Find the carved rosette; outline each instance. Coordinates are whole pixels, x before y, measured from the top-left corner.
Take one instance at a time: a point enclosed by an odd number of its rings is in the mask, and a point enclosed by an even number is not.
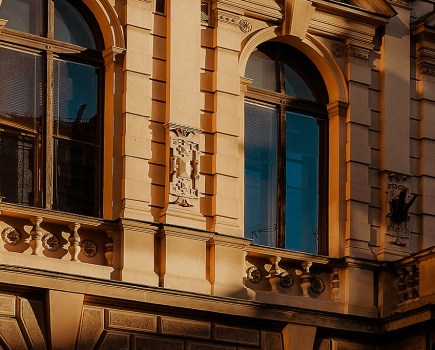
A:
[[[409,219],[407,206],[414,200],[410,194],[410,187],[407,176],[394,174],[389,174],[389,182],[387,186],[387,205],[388,211],[386,215],[387,219],[387,234],[395,239],[390,243],[401,246],[405,246],[408,244],[402,241],[404,239],[410,239],[410,233],[408,227],[408,223]],[[396,219],[398,215],[394,212],[403,212],[403,220]]]
[[[287,289],[291,288],[294,284],[294,279],[291,274],[286,271],[285,271],[281,273],[279,277],[280,277],[280,286]]]
[[[244,33],[247,33],[252,31],[252,25],[250,21],[246,19],[242,19],[241,21],[240,19],[239,26],[240,30]]]
[[[21,233],[12,227],[6,227],[2,232],[2,238],[4,242],[9,244],[12,245],[18,245],[21,239]]]
[[[60,242],[58,237],[56,235],[49,233],[47,234],[45,234],[42,238],[42,243],[44,248],[50,251],[56,251],[58,250],[60,246]]]
[[[246,272],[247,274],[247,279],[251,282],[255,284],[259,283],[263,277],[263,275],[261,271],[256,267],[254,266],[252,266],[248,268]]]
[[[94,257],[97,253],[97,245],[94,241],[87,239],[81,242],[81,247],[83,254],[87,257]]]
[[[316,276],[311,279],[311,289],[314,293],[318,294],[322,294],[325,290],[325,284],[323,280],[319,277]]]
[[[169,203],[185,207],[191,207],[196,205],[197,200],[199,200],[199,187],[200,151],[199,142],[196,142],[195,135],[201,134],[203,130],[190,127],[172,123],[169,123],[164,126],[170,130],[170,165],[169,169],[170,173],[169,180],[170,184]]]

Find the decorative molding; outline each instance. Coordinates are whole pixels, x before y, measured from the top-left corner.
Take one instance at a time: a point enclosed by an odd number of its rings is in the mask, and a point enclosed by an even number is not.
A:
[[[215,13],[216,22],[224,23],[227,24],[235,26],[239,26],[240,18],[241,17],[232,13],[220,10],[216,10]]]
[[[103,57],[106,65],[116,61],[122,61],[122,58],[123,60],[126,49],[115,46],[111,46],[113,47],[109,47],[103,51]]]
[[[246,272],[247,276],[247,279],[251,282],[255,284],[259,283],[262,280],[263,276],[262,272],[255,266],[252,266],[248,268]]]
[[[245,19],[241,19],[239,23],[239,27],[240,29],[243,33],[247,33],[252,31],[252,24],[249,20]]]
[[[193,136],[201,133],[204,130],[173,123],[169,123],[164,126],[170,131],[170,160],[169,175],[170,187],[169,200],[170,204],[175,204],[184,207],[190,207],[195,206],[197,200],[199,200],[200,156],[199,143],[193,140]]]
[[[60,243],[59,238],[55,235],[50,233],[46,233],[42,238],[42,243],[44,248],[50,251],[57,251],[60,247]]]
[[[401,7],[406,9],[411,10],[411,1],[409,0],[387,0],[391,5]]]
[[[19,231],[12,227],[7,227],[2,231],[1,235],[4,242],[11,245],[18,245],[21,240],[21,235]]]
[[[89,239],[86,239],[80,243],[80,246],[82,251],[85,256],[90,258],[95,256],[97,253],[97,244],[93,241]]]
[[[348,58],[354,58],[365,61],[368,61],[372,50],[368,48],[355,45],[351,44],[350,45],[346,45],[346,54]]]

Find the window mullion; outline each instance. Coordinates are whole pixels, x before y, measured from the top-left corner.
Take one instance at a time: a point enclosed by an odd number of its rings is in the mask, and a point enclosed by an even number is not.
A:
[[[286,189],[285,185],[286,173],[286,169],[285,165],[286,161],[286,133],[285,106],[282,102],[279,107],[278,124],[278,145],[277,164],[278,164],[277,175],[277,224],[276,228],[277,232],[277,246],[283,248],[285,247],[285,232],[286,202]]]

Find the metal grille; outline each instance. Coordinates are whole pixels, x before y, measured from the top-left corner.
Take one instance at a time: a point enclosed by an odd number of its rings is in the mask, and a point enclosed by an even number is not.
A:
[[[155,11],[156,13],[165,14],[166,6],[166,1],[164,0],[155,0]]]
[[[205,25],[209,25],[210,23],[210,10],[209,1],[201,1],[201,23]]]

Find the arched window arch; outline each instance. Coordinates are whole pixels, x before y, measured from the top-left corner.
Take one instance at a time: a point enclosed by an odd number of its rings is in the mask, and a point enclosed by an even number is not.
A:
[[[312,253],[327,254],[327,227],[328,121],[326,107],[328,100],[327,90],[318,70],[306,56],[292,47],[273,41],[260,44],[248,59],[245,76],[253,80],[246,94],[245,107],[245,236],[253,239],[253,243]]]
[[[101,216],[102,100],[104,69],[102,54],[103,46],[102,36],[91,13],[81,1],[67,0],[3,0],[0,9],[0,18],[8,21],[0,33],[0,138],[0,194],[5,202],[93,216]]]

